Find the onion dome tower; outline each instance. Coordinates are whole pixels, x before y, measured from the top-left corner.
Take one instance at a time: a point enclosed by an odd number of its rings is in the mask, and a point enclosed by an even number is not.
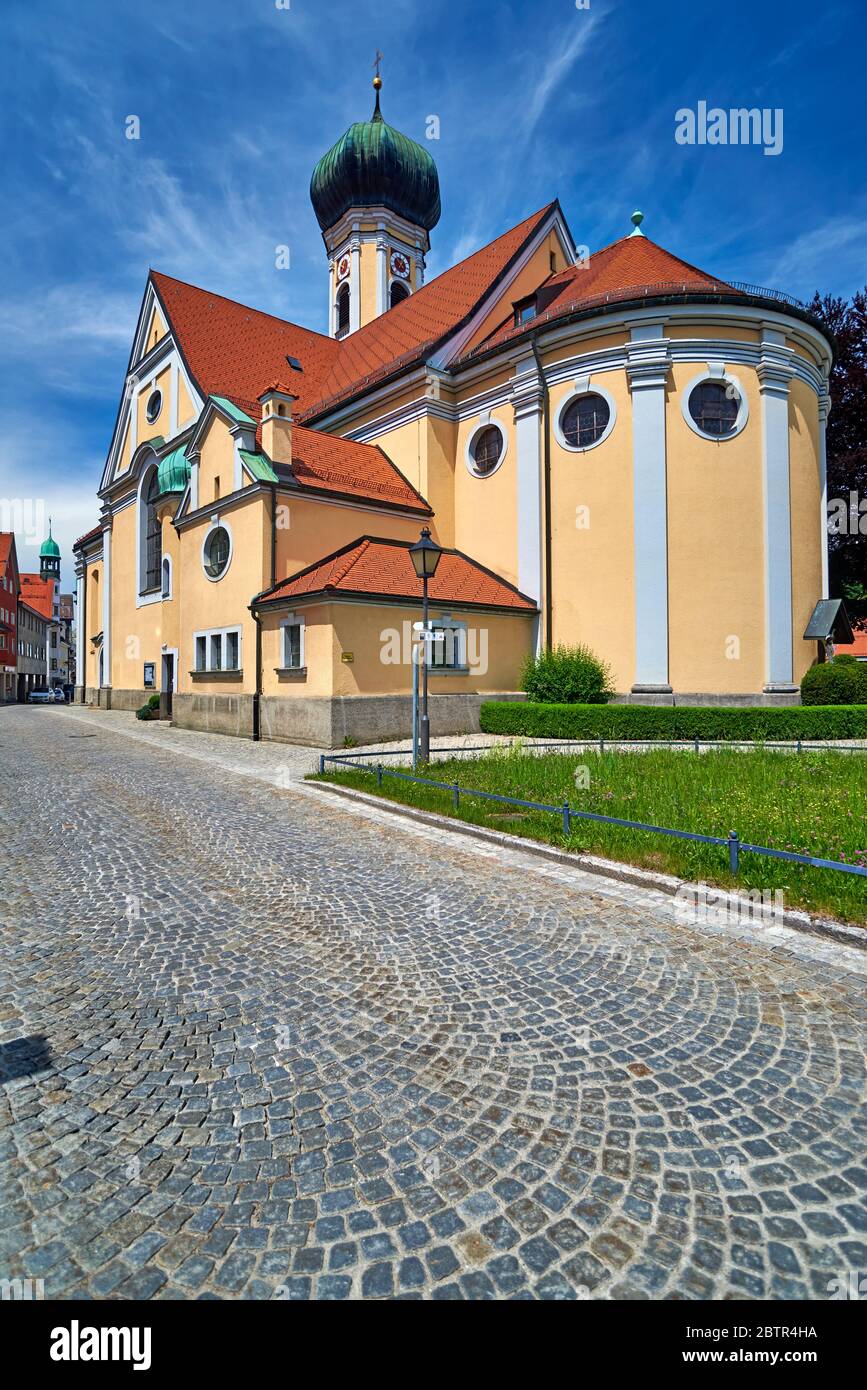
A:
[[[376,93],[374,113],[369,121],[354,123],[317,164],[312,176],[310,194],[330,260],[329,329],[331,337],[343,337],[392,308],[420,288],[423,281],[425,254],[430,248],[429,234],[441,216],[439,181],[435,162],[426,149],[384,121],[380,105],[382,80],[378,72],[373,83]]]
[[[42,544],[39,555],[40,561],[40,577],[55,580],[59,583],[61,568],[61,554],[60,549],[51,532],[51,522],[49,518],[49,536]]]

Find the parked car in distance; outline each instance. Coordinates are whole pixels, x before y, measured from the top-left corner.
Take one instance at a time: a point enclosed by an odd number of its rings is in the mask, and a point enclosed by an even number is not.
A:
[[[29,692],[27,698],[27,703],[50,703],[54,702],[53,691],[46,689],[34,689]]]
[[[56,703],[66,703],[66,698],[65,693],[63,688],[58,686],[53,689],[53,698]]]

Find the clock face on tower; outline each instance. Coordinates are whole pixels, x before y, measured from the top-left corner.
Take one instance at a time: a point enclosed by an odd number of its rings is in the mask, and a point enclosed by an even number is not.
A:
[[[337,274],[339,281],[345,278],[349,275],[350,267],[350,258],[348,255],[344,255],[339,261],[337,269]]]
[[[397,251],[391,251],[390,263],[392,272],[396,277],[404,280],[409,278],[410,270],[410,266],[408,258],[402,253]]]

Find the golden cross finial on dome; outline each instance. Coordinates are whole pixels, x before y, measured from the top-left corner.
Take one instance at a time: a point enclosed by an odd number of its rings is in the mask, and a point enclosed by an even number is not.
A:
[[[381,63],[383,60],[383,55],[378,48],[373,66],[376,74],[373,80],[373,85],[376,92],[376,101],[375,108],[372,119],[374,122],[383,120],[380,109],[380,92],[383,85],[380,70]]]

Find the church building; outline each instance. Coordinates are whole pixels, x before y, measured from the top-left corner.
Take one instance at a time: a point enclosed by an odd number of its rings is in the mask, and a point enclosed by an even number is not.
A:
[[[329,294],[327,336],[153,271],[148,278],[99,495],[99,521],[75,546],[78,592],[77,699],[132,710],[159,692],[162,713],[184,727],[331,746],[409,733],[413,639],[422,596],[409,550],[426,526],[444,552],[430,586],[431,620],[443,636],[431,645],[431,720],[434,733],[471,731],[482,699],[516,694],[526,657],[557,644],[585,644],[609,664],[619,699],[672,703],[791,702],[816,649],[802,635],[818,600],[827,596],[825,439],[832,346],[805,306],[783,293],[720,280],[655,244],[636,211],[620,239],[588,256],[577,245],[557,199],[430,281],[424,264],[441,211],[438,173],[430,152],[383,120],[378,76],[372,119],[353,124],[314,169],[310,193],[324,241],[323,292]]]

